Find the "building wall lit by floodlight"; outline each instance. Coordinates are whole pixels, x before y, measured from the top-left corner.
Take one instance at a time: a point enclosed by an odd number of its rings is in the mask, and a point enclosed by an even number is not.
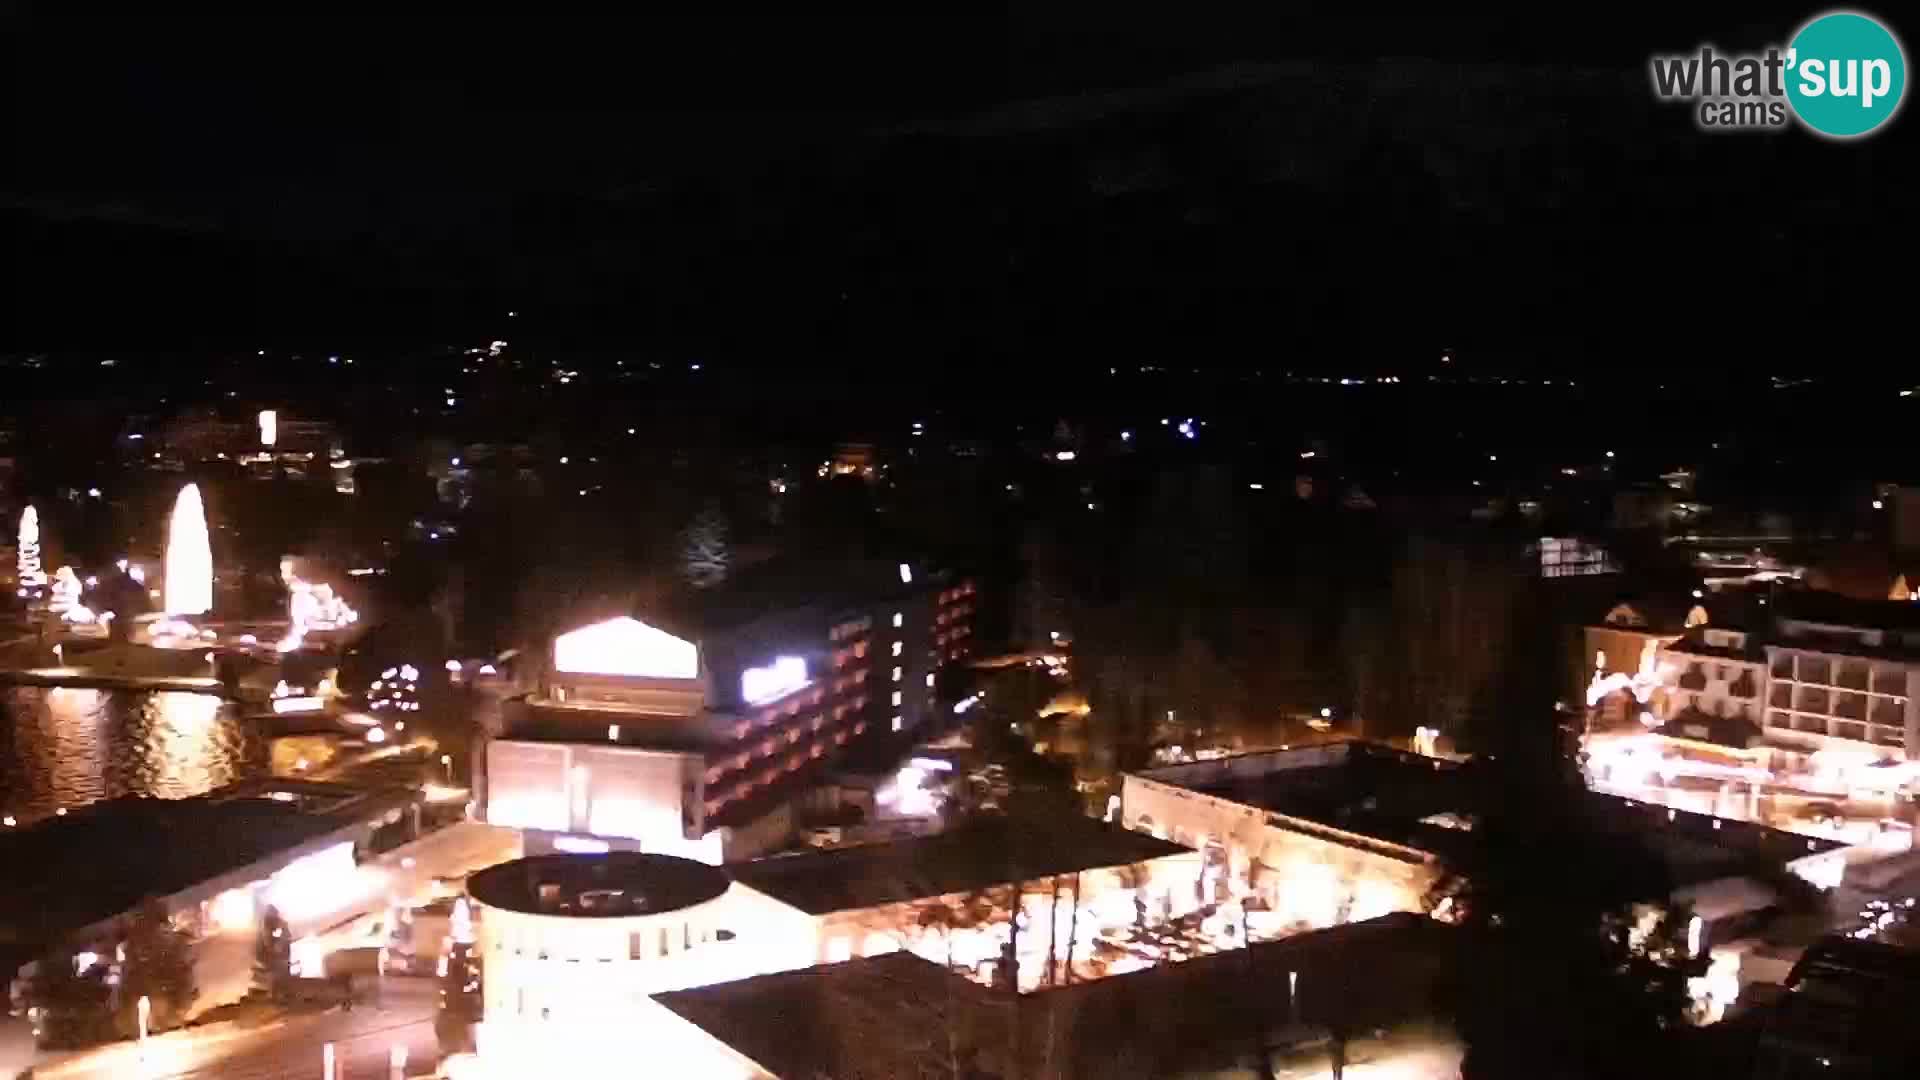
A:
[[[617,617],[563,634],[554,641],[555,670],[566,673],[647,678],[692,680],[699,676],[698,650],[694,644],[630,617]]]
[[[636,1014],[651,993],[708,983],[724,958],[708,955],[731,947],[723,938],[731,880],[716,868],[669,856],[614,852],[600,855],[538,855],[498,865],[472,875],[467,888],[476,910],[477,942],[483,967],[484,1025],[527,1024],[562,1032],[577,1024],[618,1023]]]

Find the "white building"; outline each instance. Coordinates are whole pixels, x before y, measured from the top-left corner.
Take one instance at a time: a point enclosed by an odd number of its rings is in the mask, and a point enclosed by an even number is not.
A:
[[[477,1056],[450,1063],[450,1074],[480,1077],[566,1076],[591,1077],[632,1076],[642,1060],[646,1071],[660,1075],[765,1076],[748,1066],[732,1070],[705,1040],[689,1039],[684,1047],[675,1033],[691,1036],[683,1023],[653,1004],[649,994],[758,974],[727,927],[731,882],[721,869],[670,856],[618,852],[595,856],[530,856],[476,873],[469,881],[483,971],[483,1018],[476,1031]],[[687,1067],[697,1049],[698,1072],[675,1071]]]

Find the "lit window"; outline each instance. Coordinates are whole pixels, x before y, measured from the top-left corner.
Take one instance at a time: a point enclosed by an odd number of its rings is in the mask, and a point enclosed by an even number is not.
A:
[[[897,732],[902,731],[903,719],[900,715],[895,715],[891,721],[891,727],[892,731]]]
[[[840,937],[836,937],[829,940],[827,944],[827,962],[832,963],[843,962],[851,958],[851,945],[848,939]]]
[[[891,643],[891,652],[892,656],[897,657],[901,656],[903,652],[903,642],[897,640]]]
[[[901,681],[903,676],[903,669],[897,666],[892,669],[892,681],[897,682]]]
[[[902,703],[902,692],[897,690],[892,692],[891,699],[891,704],[898,708]]]
[[[899,628],[903,626],[903,613],[899,612],[895,612],[892,616],[892,627]]]

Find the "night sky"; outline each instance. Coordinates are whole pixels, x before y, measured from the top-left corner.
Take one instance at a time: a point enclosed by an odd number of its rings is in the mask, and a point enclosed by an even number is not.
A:
[[[175,350],[465,342],[513,332],[554,347],[631,350],[775,366],[850,365],[880,373],[907,359],[931,375],[1125,359],[1311,367],[1461,348],[1530,368],[1769,367],[1850,362],[1900,325],[1905,258],[1915,189],[1908,120],[1860,145],[1827,144],[1802,133],[1708,137],[1646,92],[1646,54],[1711,41],[1732,48],[1782,39],[1809,11],[1739,7],[1652,20],[1615,6],[1603,18],[1401,15],[1342,4],[1253,21],[1092,16],[741,20],[164,20],[106,23],[14,21],[7,36],[1,350]]]

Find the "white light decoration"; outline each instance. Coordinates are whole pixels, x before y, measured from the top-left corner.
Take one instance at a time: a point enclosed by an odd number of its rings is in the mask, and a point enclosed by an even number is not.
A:
[[[579,674],[674,679],[692,679],[698,677],[698,658],[696,645],[629,617],[618,617],[571,631],[556,638],[554,648],[555,666],[558,671]]]
[[[260,443],[263,447],[275,447],[277,440],[277,415],[276,410],[261,410],[258,415],[258,423]]]
[[[1650,640],[1644,645],[1637,673],[1631,676],[1618,673],[1603,675],[1601,669],[1604,664],[1604,653],[1597,653],[1595,675],[1587,690],[1587,703],[1589,707],[1597,706],[1608,695],[1618,690],[1630,690],[1638,703],[1644,705],[1651,699],[1653,692],[1660,685],[1656,667],[1656,643]]]
[[[165,556],[164,610],[167,615],[200,615],[208,612],[212,605],[212,560],[203,503],[197,485],[188,484],[180,490],[171,514],[168,545]]]
[[[453,942],[460,944],[472,944],[474,940],[471,912],[467,899],[463,896],[456,899],[451,912],[449,924],[449,933]]]
[[[286,697],[272,700],[272,711],[277,714],[321,712],[326,708],[326,701],[319,697]]]
[[[63,565],[56,570],[53,579],[48,604],[48,610],[56,614],[68,614],[78,606],[82,590],[82,584],[77,575],[70,566]]]
[[[19,527],[17,555],[17,582],[22,590],[36,590],[47,585],[47,579],[41,564],[39,519],[37,509],[29,504],[23,511]]]
[[[289,630],[287,637],[276,644],[276,650],[283,653],[294,651],[302,647],[309,632],[337,630],[357,623],[359,614],[336,594],[330,584],[305,582],[295,571],[293,559],[283,558],[281,562],[281,577],[288,590]]]

